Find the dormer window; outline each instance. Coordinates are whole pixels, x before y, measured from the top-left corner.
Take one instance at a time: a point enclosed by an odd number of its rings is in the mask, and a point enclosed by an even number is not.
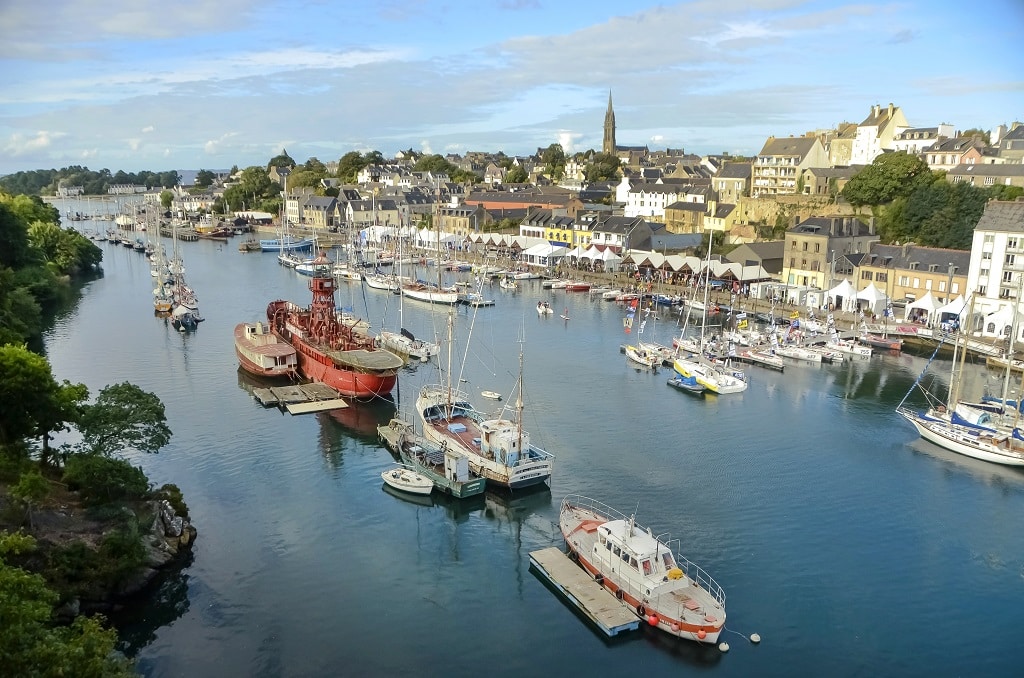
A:
[[[918,270],[919,262],[914,261],[909,263],[909,269],[912,270]]]
[[[929,267],[929,272],[936,272],[938,267],[937,268],[937,264],[930,264]]]

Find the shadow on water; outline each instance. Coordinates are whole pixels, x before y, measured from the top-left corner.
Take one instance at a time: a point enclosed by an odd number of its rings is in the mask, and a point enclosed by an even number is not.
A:
[[[381,487],[383,492],[398,500],[427,508],[438,508],[444,511],[448,517],[458,523],[464,523],[473,512],[484,510],[485,506],[484,494],[462,499],[436,492],[426,496],[407,493],[397,490],[383,483]]]
[[[171,568],[160,572],[151,585],[132,598],[122,602],[116,610],[107,614],[108,619],[119,632],[118,649],[131,657],[155,640],[159,630],[180,618],[189,610],[189,575],[186,570],[192,565],[193,557],[191,552],[188,557]]]

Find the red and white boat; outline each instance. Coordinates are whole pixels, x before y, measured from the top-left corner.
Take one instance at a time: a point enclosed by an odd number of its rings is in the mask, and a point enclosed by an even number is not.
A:
[[[565,284],[564,289],[568,292],[587,291],[591,289],[591,283],[580,281],[570,281]]]
[[[561,502],[559,524],[569,551],[568,555],[649,625],[677,637],[713,644],[717,642],[725,624],[725,595],[723,589],[700,567],[678,554],[674,554],[667,541],[636,524],[633,516],[628,517],[595,500],[578,495],[569,495]]]
[[[234,332],[235,349],[241,368],[252,375],[263,377],[292,377],[297,375],[297,353],[295,348],[272,332],[269,325],[259,321],[255,323],[241,323],[236,326]]]
[[[385,395],[391,392],[397,380],[398,371],[404,364],[402,358],[386,350],[377,348],[373,338],[339,321],[336,312],[334,292],[337,284],[331,273],[332,264],[322,252],[314,261],[314,272],[309,284],[312,295],[312,304],[305,308],[284,300],[273,301],[268,305],[267,316],[271,329],[278,337],[296,349],[299,376],[330,386],[345,396],[362,398]]]

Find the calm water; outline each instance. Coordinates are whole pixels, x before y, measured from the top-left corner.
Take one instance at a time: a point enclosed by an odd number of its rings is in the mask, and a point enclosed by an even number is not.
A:
[[[521,344],[525,351],[527,428],[558,459],[550,490],[521,496],[491,495],[466,503],[411,501],[385,492],[378,474],[392,459],[377,442],[375,426],[410,407],[420,384],[437,379],[432,364],[403,371],[394,403],[380,402],[333,413],[294,417],[257,405],[233,355],[232,330],[237,322],[259,319],[273,298],[308,302],[307,280],[278,265],[273,254],[239,253],[236,245],[202,241],[182,245],[189,277],[206,320],[194,335],[181,335],[152,314],[149,265],[140,253],[105,243],[104,277],[84,287],[80,301],[59,318],[45,339],[56,376],[100,388],[126,379],[156,393],[165,403],[174,438],[159,455],[137,458],[154,481],[181,486],[200,534],[191,566],[164,582],[153,604],[130,612],[122,622],[125,645],[149,676],[267,676],[440,674],[453,675],[661,675],[705,669],[723,675],[1009,675],[1018,672],[1024,653],[1018,638],[1024,590],[1024,473],[951,455],[925,443],[892,411],[926,363],[926,357],[887,355],[834,366],[788,365],[784,374],[749,367],[751,386],[745,394],[697,400],[665,385],[670,370],[637,371],[622,356],[622,310],[613,303],[525,284],[518,294],[489,289],[498,305],[456,318],[460,337],[474,324],[468,351],[459,343],[465,390],[511,393]],[[683,554],[703,566],[727,590],[729,654],[646,631],[607,645],[529,571],[528,552],[560,542],[557,507],[564,494],[579,492],[638,515],[638,522],[681,539]],[[340,301],[381,328],[398,326],[398,297],[343,288]],[[407,301],[403,324],[418,335],[444,334],[444,313]],[[997,376],[972,368],[967,392],[999,389]],[[672,316],[649,323],[647,333],[667,343],[678,330]],[[538,319],[533,307],[539,298],[551,299],[557,314]],[[937,380],[945,381],[950,363],[935,362]],[[755,632],[764,640],[756,647],[740,637]],[[479,406],[498,409],[502,404],[476,398]]]

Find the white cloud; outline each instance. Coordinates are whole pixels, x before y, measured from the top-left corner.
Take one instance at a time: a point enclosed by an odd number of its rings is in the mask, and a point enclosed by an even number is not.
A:
[[[576,133],[569,131],[563,130],[558,132],[557,140],[567,155],[575,152],[575,142],[584,136],[580,133]]]
[[[149,125],[147,126],[142,128],[141,131],[143,133],[148,133],[154,131],[154,127],[153,125]]]
[[[204,149],[207,154],[215,154],[223,151],[228,140],[238,135],[238,132],[229,132],[222,135],[218,139],[212,140],[208,140],[204,145]]]
[[[34,136],[27,137],[19,133],[12,134],[4,148],[4,152],[9,154],[15,156],[36,152],[50,147],[53,141],[58,138],[65,136],[65,133],[41,130],[36,132]]]
[[[429,140],[425,139],[420,142],[421,151],[425,154],[431,155],[434,153],[431,149],[431,145]]]
[[[127,140],[128,145],[130,149],[134,152],[134,151],[138,151],[141,145],[142,140],[138,138],[132,138]]]
[[[81,152],[81,159],[86,160],[96,157],[98,153],[98,148],[93,148],[91,149],[86,149]]]
[[[655,134],[650,137],[650,141],[654,143],[660,144],[664,140],[664,136],[660,134]]]

